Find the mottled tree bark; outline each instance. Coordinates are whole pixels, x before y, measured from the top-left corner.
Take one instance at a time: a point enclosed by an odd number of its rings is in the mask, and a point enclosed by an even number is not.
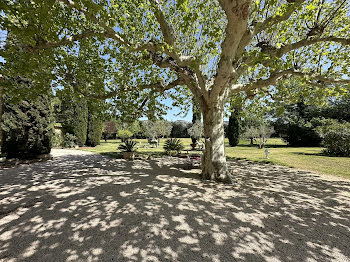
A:
[[[224,108],[223,104],[218,104],[214,106],[207,109],[203,111],[204,130],[205,142],[205,151],[203,155],[202,164],[202,178],[208,180],[213,180],[226,183],[232,183],[232,178],[230,174],[227,166],[225,154],[224,137],[224,127],[223,122],[224,112]]]

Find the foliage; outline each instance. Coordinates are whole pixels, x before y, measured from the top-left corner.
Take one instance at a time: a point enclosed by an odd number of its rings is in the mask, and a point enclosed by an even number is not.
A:
[[[52,146],[55,147],[63,147],[64,143],[64,135],[62,131],[62,129],[56,129],[55,127],[54,132],[54,134],[52,140]]]
[[[103,122],[99,117],[99,115],[95,112],[94,111],[95,108],[93,106],[89,106],[88,109],[88,119],[87,136],[86,145],[94,147],[100,144],[100,142],[102,134],[103,126]]]
[[[133,133],[129,130],[126,129],[122,129],[118,131],[117,136],[122,140],[120,141],[124,142],[133,136]]]
[[[203,129],[203,125],[201,121],[199,120],[198,120],[191,126],[193,127],[188,128],[188,133],[192,139],[195,139],[195,141],[199,140],[203,135],[204,130]],[[193,140],[192,141],[193,143]]]
[[[245,137],[251,139],[251,144],[255,143],[256,144],[257,144],[260,149],[264,148],[266,143],[267,143],[268,139],[274,131],[273,127],[268,126],[266,123],[263,123],[258,126],[252,126],[248,127],[243,135],[243,137]]]
[[[335,120],[350,122],[350,97],[349,99],[350,92],[347,96],[339,98],[332,99],[326,107],[322,108],[322,116],[326,118],[337,119]]]
[[[188,128],[192,127],[191,126],[191,123],[186,121],[181,120],[177,120],[177,121],[172,122],[173,127],[171,131],[171,137],[176,138],[188,138],[189,136],[188,132]]]
[[[278,118],[274,124],[275,127],[278,131],[283,139],[291,146],[319,146],[322,140],[320,136],[317,131],[317,128],[325,123],[325,120],[322,116],[321,108],[314,105],[307,105],[301,97],[301,101],[295,104],[285,106],[283,114]]]
[[[336,130],[332,130],[328,132],[325,134],[323,144],[325,148],[325,152],[329,155],[335,156],[339,156],[350,157],[350,130],[349,126],[345,127],[344,125],[343,127]]]
[[[117,131],[116,121],[113,120],[109,120],[104,122],[103,131],[102,135],[105,140],[115,138]]]
[[[317,121],[313,121],[309,122],[301,119],[301,120],[289,123],[286,135],[282,138],[291,146],[319,146],[321,143],[322,139],[317,132],[316,129],[318,125],[313,124],[318,122]]]
[[[64,135],[64,139],[63,146],[66,148],[71,148],[75,147],[77,138],[73,135],[69,133],[67,133]]]
[[[172,123],[168,121],[164,120],[157,120],[155,121],[147,121],[143,122],[143,133],[145,136],[146,137],[152,139],[156,139],[162,137],[167,137],[170,135],[172,128]]]
[[[50,153],[52,144],[53,130],[53,122],[52,111],[49,96],[47,95],[41,95],[35,99],[24,99],[17,104],[11,102],[10,98],[7,94],[4,98],[2,122],[3,138],[1,152],[6,154],[8,158],[15,158],[30,159],[42,154]]]
[[[136,152],[137,149],[136,144],[137,146],[137,142],[130,139],[128,139],[124,141],[122,145],[121,143],[118,148],[120,150],[123,152]]]
[[[324,125],[317,127],[317,131],[323,139],[323,145],[326,149],[325,148],[325,153],[329,155],[336,156],[341,156],[350,157],[350,123],[348,122],[341,123],[333,119],[327,119]]]
[[[343,0],[315,1],[290,0],[252,1],[209,0],[187,1],[163,1],[86,0],[76,1],[1,1],[1,29],[15,35],[14,39],[20,41],[21,51],[14,45],[1,54],[5,61],[11,61],[11,65],[2,73],[10,77],[19,72],[34,81],[46,81],[58,87],[63,86],[66,93],[69,88],[81,96],[107,99],[116,115],[132,120],[140,116],[155,117],[164,114],[168,107],[162,103],[170,98],[177,104],[183,105],[195,95],[205,119],[209,119],[214,115],[221,115],[226,103],[233,94],[242,93],[245,99],[254,101],[250,105],[261,104],[271,108],[270,100],[276,104],[293,103],[302,96],[310,103],[323,103],[329,98],[346,94],[350,82],[349,29],[350,20],[347,1]],[[202,171],[219,169],[228,174],[222,145],[206,148],[207,156],[216,156],[221,159],[204,158],[208,167]],[[214,144],[223,140],[213,132],[208,135]],[[223,125],[219,121],[218,126],[221,136]],[[214,162],[221,164],[213,167]],[[210,121],[203,121],[207,126]]]
[[[104,124],[104,132],[110,135],[112,135],[112,134],[117,132],[116,122],[112,120],[108,120],[110,121],[106,121]]]
[[[172,151],[180,152],[180,151],[184,149],[184,147],[180,139],[176,138],[170,138],[166,140],[164,146],[163,145],[164,150],[168,153]]]
[[[237,112],[233,112],[235,113],[231,113],[231,115],[229,119],[229,122],[227,132],[227,136],[229,140],[229,143],[231,147],[237,146],[239,142],[240,130],[240,120]]]
[[[65,133],[69,133],[76,137],[76,141],[77,145],[82,146],[86,143],[87,136],[88,118],[88,108],[86,99],[79,98],[72,96],[62,96],[62,102],[59,121],[60,119]]]

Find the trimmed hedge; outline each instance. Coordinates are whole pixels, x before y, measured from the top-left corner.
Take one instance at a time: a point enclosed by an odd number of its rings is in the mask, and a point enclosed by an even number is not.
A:
[[[237,113],[231,113],[231,115],[229,119],[229,122],[227,130],[227,136],[229,141],[229,145],[232,147],[234,147],[238,145],[239,141],[240,122]]]
[[[336,156],[350,157],[350,129],[345,126],[344,126],[342,127],[341,127],[336,130],[331,130],[327,132],[324,136],[324,140],[323,143],[325,148],[325,153],[329,155]]]
[[[89,106],[88,123],[87,132],[87,136],[86,145],[89,146],[94,147],[100,144],[100,142],[103,130],[103,121],[95,114],[94,113],[90,107]]]
[[[50,153],[52,145],[53,129],[53,119],[49,96],[42,95],[35,99],[25,99],[16,104],[9,102],[10,100],[8,96],[4,97],[2,126],[3,132],[3,139],[1,151],[9,158],[32,159],[41,154],[46,154]]]
[[[72,97],[65,97],[62,102],[62,112],[61,112],[63,120],[62,126],[65,134],[67,133],[71,134],[75,136],[77,145],[82,146],[85,144],[87,137],[88,113],[88,108],[87,103],[85,99],[81,99],[79,100]]]

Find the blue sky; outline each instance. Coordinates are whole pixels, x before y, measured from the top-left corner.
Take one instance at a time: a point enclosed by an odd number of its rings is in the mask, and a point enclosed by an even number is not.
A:
[[[164,120],[165,119],[169,121],[183,120],[192,122],[192,109],[190,109],[186,116],[183,117],[183,115],[176,115],[180,113],[180,109],[177,107],[173,107],[172,104],[173,103],[171,98],[169,98],[164,101],[164,104],[171,108],[172,109],[168,110],[167,115],[164,116]]]

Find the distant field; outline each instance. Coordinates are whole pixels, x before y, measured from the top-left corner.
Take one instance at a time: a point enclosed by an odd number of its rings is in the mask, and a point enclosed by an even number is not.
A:
[[[239,158],[254,161],[267,162],[317,172],[321,174],[335,175],[350,178],[350,158],[338,157],[330,157],[322,155],[322,148],[316,147],[289,147],[279,138],[269,139],[267,145],[271,153],[268,160],[265,157],[264,150],[259,149],[255,146],[251,146],[247,140],[241,140],[239,145],[236,147],[229,147],[227,138],[225,141],[226,147],[226,154],[228,158]],[[82,148],[82,150],[111,155],[115,157],[119,155],[118,145],[121,143],[120,140],[108,140],[107,142],[101,141],[101,145],[94,148]],[[148,144],[146,139],[136,139],[136,141],[140,143],[139,146],[138,152],[142,154],[160,154],[164,152],[163,147],[165,139],[161,139],[159,148],[143,148],[143,146]],[[190,147],[191,139],[187,138],[181,138],[182,141],[188,150]]]

